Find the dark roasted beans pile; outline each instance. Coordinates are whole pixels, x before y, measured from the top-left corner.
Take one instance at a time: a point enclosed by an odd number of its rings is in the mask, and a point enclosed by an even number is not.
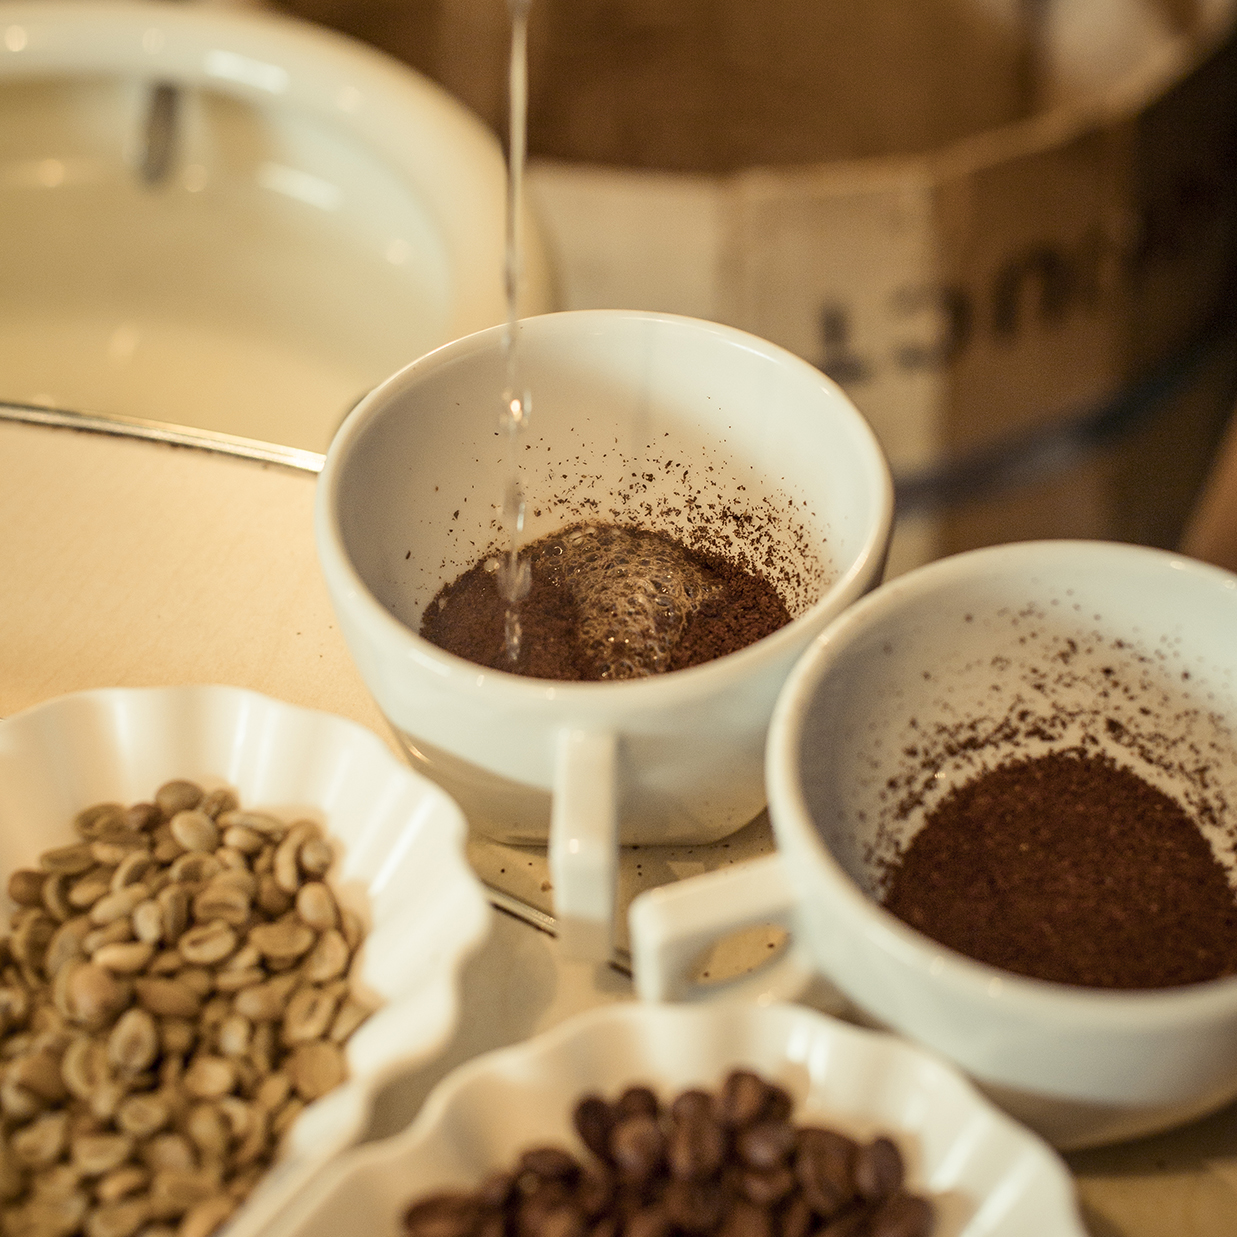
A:
[[[747,1070],[735,1070],[715,1093],[690,1088],[664,1106],[647,1086],[631,1086],[612,1102],[592,1094],[577,1103],[573,1124],[592,1156],[581,1159],[560,1147],[546,1146],[526,1150],[513,1170],[494,1173],[473,1193],[440,1193],[414,1202],[405,1213],[406,1237],[698,1237],[927,1237],[933,1227],[931,1202],[905,1189],[903,1160],[895,1143],[883,1136],[862,1144],[833,1129],[793,1124],[790,1095]]]

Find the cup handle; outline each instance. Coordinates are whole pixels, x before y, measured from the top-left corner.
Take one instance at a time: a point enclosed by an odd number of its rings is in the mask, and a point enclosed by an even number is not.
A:
[[[612,733],[565,728],[558,733],[549,836],[548,855],[560,949],[566,958],[594,962],[609,961],[612,949],[618,837],[617,736]]]
[[[815,969],[795,934],[795,896],[781,856],[774,854],[646,891],[632,900],[628,916],[634,984],[639,998],[654,1001],[696,1001],[724,997],[754,1000],[761,1003],[790,1000],[800,995],[815,978]],[[727,982],[706,985],[697,983],[692,975],[704,951],[728,934],[761,924],[777,924],[789,933],[788,945],[778,957],[751,973]]]

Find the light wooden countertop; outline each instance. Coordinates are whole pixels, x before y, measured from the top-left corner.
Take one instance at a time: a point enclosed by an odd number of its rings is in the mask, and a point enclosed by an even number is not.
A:
[[[0,717],[60,694],[93,687],[196,683],[230,683],[357,720],[389,740],[388,730],[349,659],[318,570],[311,530],[315,475],[192,449],[0,420]],[[1230,1237],[1237,1232],[1237,1109],[1236,1105],[1186,1128],[1138,1143],[1070,1155],[1087,1223],[1094,1237]],[[433,1080],[476,1052],[517,1040],[591,1005],[632,998],[629,980],[612,969],[567,962],[558,955],[553,938],[501,914],[491,939],[465,970],[462,1020],[454,1040],[434,1064],[391,1085],[379,1099],[369,1133],[388,1134],[408,1122]]]
[[[94,687],[216,682],[244,686],[305,706],[342,714],[384,733],[386,727],[347,655],[318,569],[312,541],[313,474],[207,452],[127,438],[0,421],[0,717],[59,694]]]

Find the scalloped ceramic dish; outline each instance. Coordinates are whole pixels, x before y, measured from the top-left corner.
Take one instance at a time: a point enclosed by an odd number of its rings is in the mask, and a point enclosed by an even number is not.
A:
[[[336,1160],[273,1226],[268,1237],[337,1237],[341,1233],[398,1237],[402,1213],[413,1199],[439,1187],[475,1185],[488,1170],[507,1166],[527,1145],[547,1141],[580,1146],[570,1129],[570,1108],[586,1090],[612,1095],[628,1083],[645,1081],[667,1095],[692,1084],[716,1087],[730,1068],[745,1064],[784,1086],[799,1100],[795,1119],[826,1122],[864,1139],[886,1132],[899,1143],[907,1164],[909,1187],[933,1195],[938,1217],[933,1237],[1083,1237],[1071,1180],[1063,1163],[1047,1144],[992,1106],[952,1067],[895,1037],[850,1026],[803,1007],[734,1003],[710,1007],[622,1003],[587,1012],[523,1044],[484,1055],[454,1071],[434,1090],[414,1124],[393,1138],[352,1149]]]
[[[459,969],[489,931],[489,905],[464,856],[465,822],[446,793],[402,765],[376,735],[356,723],[233,687],[199,687],[92,690],[55,699],[0,722],[0,857],[4,878],[15,868],[32,865],[42,850],[74,840],[71,822],[74,812],[97,801],[133,802],[151,798],[161,783],[175,777],[195,779],[207,788],[231,785],[246,808],[264,808],[285,819],[306,815],[322,822],[337,851],[329,880],[340,901],[361,914],[368,931],[352,976],[354,986],[382,1004],[346,1045],[350,1080],[308,1107],[290,1131],[282,1157],[230,1222],[229,1237],[253,1234],[331,1158],[359,1136],[374,1093],[390,1077],[429,1058],[448,1041],[457,1019]]]

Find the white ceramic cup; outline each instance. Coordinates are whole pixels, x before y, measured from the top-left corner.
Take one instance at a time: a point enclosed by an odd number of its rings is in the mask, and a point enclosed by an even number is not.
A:
[[[1160,1131],[1237,1097],[1237,977],[1158,991],[1100,990],[1034,980],[988,966],[939,945],[885,911],[878,901],[882,863],[896,853],[947,789],[1008,758],[1068,747],[1087,734],[1120,761],[1191,807],[1216,813],[1213,848],[1232,876],[1237,783],[1237,576],[1167,552],[1110,543],[1042,542],[993,547],[939,560],[887,583],[843,614],[812,645],[787,680],[771,721],[767,753],[768,802],[779,854],[641,895],[630,908],[633,966],[642,997],[686,999],[711,994],[691,981],[692,960],[719,936],[754,922],[776,922],[790,929],[793,942],[780,960],[736,985],[745,996],[786,996],[813,974],[825,977],[867,1018],[927,1045],[960,1065],[1006,1108],[1064,1149]]]
[[[781,584],[793,622],[750,647],[703,665],[639,680],[593,683],[538,680],[486,669],[445,652],[418,635],[423,610],[440,588],[505,539],[499,507],[510,477],[509,447],[498,420],[506,372],[501,327],[448,344],[392,376],[354,410],[333,442],[320,480],[315,519],[320,560],[341,628],[361,675],[418,768],[454,795],[475,829],[505,842],[548,842],[555,915],[564,949],[585,959],[610,957],[618,840],[641,844],[713,842],[749,822],[765,805],[762,750],[776,692],[800,653],[829,620],[879,581],[890,535],[893,490],[883,455],[867,423],[832,382],[800,358],[750,335],[712,323],[642,312],[586,311],[531,317],[518,326],[519,369],[532,398],[531,422],[520,454],[528,512],[524,543],[583,519],[628,521],[682,536],[705,524]]]

